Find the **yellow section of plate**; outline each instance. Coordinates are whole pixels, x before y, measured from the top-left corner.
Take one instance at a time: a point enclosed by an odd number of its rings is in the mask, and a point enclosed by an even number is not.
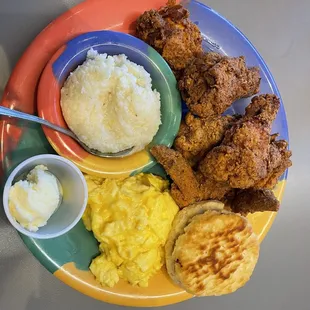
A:
[[[276,212],[256,212],[258,213],[251,214],[247,216],[247,217],[251,223],[254,231],[257,235],[259,239],[260,242],[262,242],[269,230],[277,214]],[[278,200],[281,202],[285,187],[286,183],[286,181],[284,180],[279,182],[278,183],[274,190],[274,193]]]
[[[88,271],[83,271],[76,268],[74,263],[67,263],[54,273],[55,276],[68,285],[81,292],[93,298],[113,304],[138,307],[149,307],[162,306],[177,303],[191,298],[192,296],[172,283],[166,272],[165,267],[149,281],[149,287],[145,288],[137,287],[132,286],[121,279],[114,288],[102,287],[96,281],[93,275]]]
[[[74,262],[66,264],[54,273],[55,276],[65,283],[79,291],[93,298],[113,304],[140,307],[149,307],[162,306],[177,303],[194,297],[186,292],[172,283],[164,268],[150,280],[149,287],[146,288],[134,287],[122,280],[113,288],[101,287],[96,281],[90,271],[83,271],[76,268]],[[248,216],[254,230],[258,237],[260,242],[264,239],[276,216],[275,212],[259,212]],[[276,197],[281,201],[286,183],[285,179],[278,183],[274,191]]]

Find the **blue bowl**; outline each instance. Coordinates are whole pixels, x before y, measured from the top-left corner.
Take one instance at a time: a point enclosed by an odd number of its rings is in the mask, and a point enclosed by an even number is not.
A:
[[[161,95],[161,124],[157,133],[152,142],[141,152],[122,158],[115,159],[97,157],[87,153],[71,138],[53,131],[47,128],[43,128],[45,134],[57,153],[72,160],[83,172],[104,177],[125,177],[152,168],[156,163],[148,150],[156,144],[172,145],[179,129],[181,118],[181,99],[177,86],[177,82],[170,68],[163,58],[151,47],[139,39],[128,34],[111,31],[97,31],[83,34],[70,41],[55,54],[45,68],[39,85],[38,98],[38,112],[41,117],[59,126],[66,126],[60,107],[60,90],[70,73],[86,60],[87,52],[91,49],[110,55],[125,54],[130,61],[142,66],[150,73],[152,80],[152,85]]]

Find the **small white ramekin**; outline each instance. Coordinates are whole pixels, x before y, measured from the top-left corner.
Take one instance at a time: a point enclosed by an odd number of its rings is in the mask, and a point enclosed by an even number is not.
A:
[[[86,182],[83,175],[76,165],[67,159],[56,155],[47,154],[32,157],[19,164],[12,172],[8,178],[4,187],[3,198],[3,204],[6,215],[11,224],[21,233],[30,237],[40,239],[48,239],[57,237],[63,235],[75,226],[81,218],[86,208],[88,197],[88,191]],[[34,232],[29,231],[20,225],[12,216],[9,209],[9,193],[11,186],[15,183],[18,176],[33,169],[36,165],[45,165],[51,173],[56,176],[61,184],[63,191],[63,199],[60,206],[47,222],[45,226],[39,228],[38,231]]]

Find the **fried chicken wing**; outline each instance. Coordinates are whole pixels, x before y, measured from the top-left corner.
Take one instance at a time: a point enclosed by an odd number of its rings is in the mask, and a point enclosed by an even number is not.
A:
[[[165,146],[161,145],[156,145],[151,150],[152,154],[170,176],[174,182],[171,187],[171,194],[173,198],[180,207],[185,207],[195,202],[203,200],[213,199],[222,200],[231,189],[226,183],[219,183],[210,178],[206,178],[199,172],[195,173],[187,162],[180,153]]]
[[[190,201],[199,201],[201,197],[200,186],[196,178],[192,169],[188,163],[183,157],[180,153],[163,145],[158,145],[151,148],[151,153],[162,166],[165,170],[170,176],[174,182],[176,186],[181,192],[183,196],[183,200]]]
[[[206,178],[199,180],[200,190],[200,198],[195,198],[185,196],[176,185],[175,183],[172,183],[171,188],[171,195],[177,204],[180,208],[184,208],[193,203],[204,200],[218,200],[226,202],[226,197],[229,197],[234,190],[226,184],[217,182],[210,178]]]
[[[247,190],[242,190],[238,192],[232,202],[231,207],[233,212],[240,213],[245,216],[249,213],[262,212],[267,211],[271,211],[276,212],[279,208],[279,202],[276,198],[271,190],[263,189],[258,190],[256,189],[245,189]]]
[[[179,76],[179,71],[184,69],[187,65],[194,57],[202,52],[202,37],[199,28],[189,20],[189,11],[180,4],[176,4],[176,1],[168,1],[167,5],[158,10],[152,10],[144,12],[137,20],[136,29],[136,35],[141,39],[156,49],[168,63],[174,72]]]
[[[207,118],[199,118],[190,113],[188,113],[181,124],[179,132],[174,143],[174,148],[182,154],[184,158],[188,160],[189,164],[193,166],[203,158],[207,152],[220,143],[224,137],[225,131],[235,123],[238,117],[228,116],[218,116]]]
[[[180,190],[175,183],[172,183],[171,186],[170,192],[172,197],[176,203],[179,207],[179,208],[183,208],[191,204],[201,200],[196,198],[190,197],[185,196]]]
[[[252,187],[262,179],[266,178],[268,171],[268,164],[270,153],[270,136],[271,124],[275,117],[280,106],[280,100],[274,95],[262,95],[253,98],[247,110],[246,115],[228,130],[221,145],[213,148],[199,164],[199,169],[205,177],[211,177],[218,182],[226,182],[233,188],[238,188],[243,189]]]
[[[258,67],[247,68],[244,56],[233,58],[214,53],[204,53],[196,57],[186,68],[178,83],[183,99],[186,103],[189,109],[193,114],[203,117],[208,117],[222,114],[236,100],[245,97],[251,96],[259,92],[260,76]]]

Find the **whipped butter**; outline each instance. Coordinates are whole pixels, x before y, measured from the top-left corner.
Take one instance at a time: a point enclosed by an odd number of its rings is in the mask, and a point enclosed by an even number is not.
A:
[[[28,173],[26,180],[21,180],[17,182],[10,188],[9,197],[9,206],[10,212],[17,222],[26,229],[33,232],[37,231],[38,229],[46,224],[48,220],[57,209],[61,201],[62,196],[60,184],[55,176],[49,172],[47,167],[43,165],[38,165]]]

